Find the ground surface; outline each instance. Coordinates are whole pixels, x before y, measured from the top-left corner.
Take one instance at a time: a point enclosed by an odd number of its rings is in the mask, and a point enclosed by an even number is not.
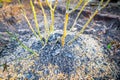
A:
[[[120,30],[120,19],[118,11],[120,11],[120,10],[119,6],[109,6],[100,12],[99,13],[93,20],[89,25],[83,34],[75,41],[70,45],[67,44],[74,36],[76,32],[80,31],[80,30],[87,20],[88,20],[89,14],[91,14],[91,8],[87,7],[78,20],[78,21],[75,27],[71,32],[68,32],[68,36],[66,38],[66,43],[64,47],[65,48],[61,47],[60,38],[63,32],[62,31],[64,23],[64,17],[65,7],[60,4],[61,5],[56,8],[55,17],[55,31],[50,37],[47,44],[43,47],[41,42],[35,37],[29,28],[20,10],[20,5],[19,5],[15,3],[0,9],[1,12],[0,17],[0,33],[2,36],[0,40],[0,79],[10,79],[10,78],[23,80],[24,79],[29,79],[33,80],[33,79],[37,80],[42,79],[52,80],[61,79],[65,80],[72,79],[70,80],[87,79],[93,79],[93,78],[97,80],[102,79],[114,79],[119,78],[120,74],[118,73],[120,64]],[[16,40],[10,38],[6,33],[6,29],[8,29],[12,32],[17,34],[22,42],[31,49],[37,52],[38,55],[27,59],[31,54],[29,51],[23,49],[20,45]],[[44,33],[44,24],[43,19],[42,12],[38,5],[36,5],[37,16],[41,33]],[[33,26],[35,26],[32,12],[28,2],[24,2],[24,6],[23,6],[32,25]],[[69,30],[74,21],[75,17],[79,10],[77,10],[71,14],[69,19],[68,30]],[[48,23],[50,24],[50,17],[49,10],[46,6],[46,11],[48,19]],[[110,42],[113,46],[109,49],[108,50],[107,46]],[[94,10],[93,8],[92,11]]]

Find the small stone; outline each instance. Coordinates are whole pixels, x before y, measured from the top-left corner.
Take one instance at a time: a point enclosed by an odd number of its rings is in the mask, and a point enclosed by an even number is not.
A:
[[[71,58],[73,57],[73,55],[69,53],[65,53],[65,56]]]
[[[60,73],[59,69],[55,69],[54,72],[56,75]]]
[[[49,70],[47,69],[46,68],[43,72],[44,76],[50,75],[49,74]]]
[[[60,49],[57,49],[57,51],[56,49],[54,53],[52,53],[52,56],[55,56],[59,54],[60,53]]]

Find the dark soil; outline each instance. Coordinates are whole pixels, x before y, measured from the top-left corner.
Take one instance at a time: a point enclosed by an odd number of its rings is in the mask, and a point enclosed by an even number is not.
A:
[[[61,46],[61,39],[64,22],[65,7],[63,6],[59,6],[56,8],[55,17],[55,33],[51,34],[48,40],[48,43],[44,46],[42,46],[42,44],[39,39],[36,38],[31,31],[28,26],[27,23],[22,15],[20,11],[20,6],[15,3],[8,6],[4,9],[3,8],[1,9],[0,20],[0,33],[2,36],[0,39],[0,79],[2,78],[6,79],[13,78],[18,79],[20,78],[21,80],[26,79],[38,80],[39,78],[52,79],[53,74],[55,78],[53,79],[60,79],[59,76],[60,72],[68,76],[64,76],[65,78],[60,77],[65,80],[70,79],[72,75],[79,75],[79,79],[88,79],[91,75],[93,77],[89,79],[91,79],[99,80],[104,79],[114,79],[119,80],[120,78],[119,69],[120,71],[120,17],[118,11],[120,11],[120,10],[119,6],[109,6],[104,9],[100,12],[96,16],[81,36],[70,45],[68,45],[68,42],[76,35],[73,33],[76,33],[81,30],[86,21],[88,20],[89,16],[92,12],[89,7],[89,6],[83,11],[77,22],[74,29],[70,32],[68,32],[68,34],[66,38],[66,43],[64,47]],[[22,59],[21,61],[21,58],[25,58],[31,55],[31,53],[20,46],[22,44],[18,43],[15,39],[10,38],[10,36],[5,32],[7,29],[14,34],[18,36],[19,40],[27,46],[34,51],[38,52],[38,57],[34,56],[28,59]],[[40,8],[36,5],[37,16],[41,33],[45,34],[44,33],[44,25],[42,13]],[[34,26],[35,26],[33,17],[30,6],[25,1],[24,5],[26,5],[25,9],[28,17],[33,27]],[[68,26],[68,30],[70,29],[79,10],[80,9],[78,9],[70,15]],[[46,7],[46,11],[48,19],[48,23],[50,24],[50,15],[48,7]],[[1,65],[6,63],[7,66],[9,64],[8,71],[3,71],[5,67],[2,67]],[[108,49],[107,45],[111,43],[112,44],[110,49]],[[58,75],[57,77],[54,75]],[[73,76],[74,78],[77,76]],[[12,7],[12,12],[11,10]]]

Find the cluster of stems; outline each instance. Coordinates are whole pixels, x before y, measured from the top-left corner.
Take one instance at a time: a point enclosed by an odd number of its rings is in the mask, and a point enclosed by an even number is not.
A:
[[[79,12],[78,13],[76,18],[70,30],[71,31],[74,27],[75,26],[80,15],[86,6],[90,1],[91,0],[79,0],[79,1],[75,7],[71,10],[69,10],[70,6],[70,4],[71,0],[67,0],[66,7],[65,21],[64,24],[63,35],[61,39],[62,46],[64,47],[65,41],[65,39],[67,35],[67,26],[69,19],[69,14],[76,10],[77,9],[82,5],[82,6]],[[81,30],[76,34],[74,38],[69,41],[68,44],[70,44],[74,41],[84,32],[86,28],[95,16],[100,10],[107,6],[107,5],[110,1],[111,0],[106,0],[108,1],[104,4],[103,5],[104,0],[101,0],[98,6],[98,7],[90,17],[87,22],[86,22]]]
[[[70,6],[71,0],[67,0],[66,7],[65,19],[64,23],[63,34],[61,38],[61,43],[64,48],[65,43],[65,39],[67,35],[67,29],[69,18],[70,13],[74,12],[77,9],[82,5],[82,6],[74,22],[74,23],[71,28],[70,31],[72,30],[77,22],[78,19],[81,13],[89,2],[91,0],[79,0],[79,1],[75,7],[71,10],[70,11]],[[51,1],[46,0],[46,2],[50,9],[51,17],[51,24],[52,25],[48,26],[47,14],[46,16],[45,10],[41,1],[39,0],[38,1],[39,5],[41,8],[43,13],[44,19],[45,33],[47,34],[46,36],[48,37],[45,37],[46,41],[47,44],[47,41],[50,35],[50,33],[54,32],[54,26],[55,20],[54,15],[55,9],[57,5],[57,2],[59,1],[56,0],[55,4],[54,2],[54,7],[53,4]],[[44,42],[42,41],[42,37],[41,30],[40,30],[37,18],[37,16],[34,5],[33,4],[32,0],[30,0],[30,3],[34,17],[34,20],[37,31],[35,31],[30,22],[23,7],[22,8],[22,3],[21,5],[20,0],[18,0],[21,6],[21,10],[23,13],[23,15],[27,22],[29,26],[29,27],[33,33],[36,37],[37,38],[39,38],[43,44],[44,46]],[[85,30],[88,25],[99,11],[105,7],[106,7],[106,6],[110,1],[111,0],[107,0],[105,4],[103,4],[104,0],[101,0],[101,1],[98,6],[96,10],[93,13],[88,20],[84,25],[82,29],[74,36],[74,38],[69,41],[68,44],[70,44],[80,36]],[[34,55],[39,55],[37,53],[28,47],[19,40],[17,36],[13,34],[8,31],[7,32],[10,36],[11,34],[11,37],[15,38],[17,42],[18,41],[22,47],[33,54],[33,55],[30,56],[28,58],[32,57]]]
[[[70,7],[72,0],[67,0],[66,3],[66,10],[64,24],[63,30],[63,34],[61,38],[61,43],[64,48],[65,43],[65,39],[67,35],[67,28],[69,19],[69,15],[81,6],[80,10],[77,15],[76,19],[74,21],[73,25],[71,27],[70,31],[73,29],[76,24],[78,19],[82,12],[88,4],[90,1],[91,0],[79,0],[79,1],[76,5],[76,6],[72,8],[72,9],[71,11]],[[49,26],[47,18],[47,13],[46,15],[45,10],[41,1],[42,0],[38,0],[38,3],[42,11],[44,19],[45,35],[45,37],[44,37],[47,44],[48,39],[50,35],[50,34],[54,32],[54,27],[55,19],[54,14],[55,16],[55,11],[58,1],[56,0],[54,4],[53,3],[52,1],[46,0],[45,1],[45,2],[49,8],[50,10],[51,18],[51,22],[50,26]],[[101,0],[101,1],[98,6],[98,7],[93,13],[88,20],[84,25],[82,29],[76,34],[74,38],[69,41],[68,44],[72,43],[72,42],[78,38],[85,30],[86,28],[98,12],[107,5],[110,1],[111,0],[106,0],[108,1],[104,4],[103,5],[104,0]],[[32,0],[30,0],[30,3],[34,17],[34,21],[36,26],[37,32],[35,31],[30,23],[29,19],[28,19],[24,10],[25,9],[22,9],[23,13],[24,16],[30,28],[36,37],[40,38],[41,42],[42,41],[42,37],[38,23],[37,18],[37,17],[34,5],[33,4]]]

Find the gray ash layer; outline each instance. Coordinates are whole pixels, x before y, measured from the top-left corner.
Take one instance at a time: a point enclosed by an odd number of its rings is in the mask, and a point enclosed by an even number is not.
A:
[[[107,67],[113,67],[108,65],[112,64],[108,62],[107,61],[106,53],[105,55],[101,44],[96,40],[93,37],[92,39],[92,35],[84,35],[86,34],[81,35],[81,37],[76,40],[70,45],[66,44],[72,39],[73,39],[74,35],[69,34],[66,38],[66,43],[64,47],[61,46],[61,43],[59,39],[62,35],[63,34],[56,33],[52,34],[48,40],[48,42],[43,48],[40,40],[36,39],[36,38],[34,35],[28,38],[23,38],[23,41],[22,41],[25,45],[29,47],[33,50],[37,52],[39,55],[38,59],[36,60],[35,58],[31,59],[36,61],[34,61],[35,65],[34,64],[32,68],[35,69],[35,72],[42,70],[45,74],[49,74],[50,71],[48,69],[47,73],[46,73],[46,69],[42,69],[44,65],[45,66],[47,67],[50,64],[57,66],[58,66],[59,71],[66,74],[72,74],[75,72],[79,74],[77,71],[78,68],[80,67],[84,67],[81,71],[85,73],[83,74],[89,75],[89,74],[93,76],[101,76],[105,74],[105,72],[107,72],[111,74],[113,72],[108,70],[110,69]],[[3,53],[7,55],[4,55],[2,59],[0,60],[3,64],[4,62],[4,60],[11,63],[11,61],[14,61],[14,59],[21,58],[25,58],[30,55],[32,55],[27,51],[25,50],[19,45],[15,43],[10,45],[9,46],[13,47],[12,51],[8,48],[7,50],[9,50]],[[14,46],[16,44],[16,47]],[[81,76],[84,77],[86,76]],[[10,53],[12,52],[12,54]],[[15,62],[14,64],[16,64]],[[91,73],[92,71],[92,75]]]

